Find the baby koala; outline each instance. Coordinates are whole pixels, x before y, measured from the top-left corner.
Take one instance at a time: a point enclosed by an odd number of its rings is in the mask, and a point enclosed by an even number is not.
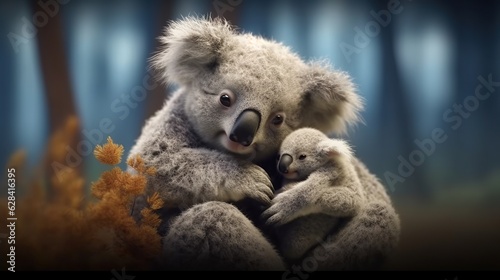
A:
[[[280,252],[287,262],[292,263],[301,259],[305,253],[319,245],[328,235],[334,231],[342,218],[350,218],[357,214],[364,202],[364,197],[358,177],[351,161],[352,155],[351,147],[343,140],[329,138],[323,133],[313,128],[302,128],[295,131],[285,138],[281,145],[279,159],[277,166],[279,173],[285,178],[282,188],[277,191],[271,206],[263,214],[267,224],[276,226]]]

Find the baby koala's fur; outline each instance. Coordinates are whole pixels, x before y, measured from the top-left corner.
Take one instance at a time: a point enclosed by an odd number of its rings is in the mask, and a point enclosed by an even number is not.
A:
[[[276,211],[279,207],[270,206],[263,214],[269,224],[279,225],[276,230],[278,235],[278,244],[281,254],[289,264],[299,261],[310,250],[315,248],[330,234],[334,232],[335,227],[342,218],[349,218],[355,216],[364,204],[365,198],[352,161],[353,153],[348,143],[339,139],[330,139],[321,131],[311,128],[302,128],[293,132],[285,138],[281,146],[279,160],[277,168],[285,179],[282,187],[276,192],[277,196],[273,199],[274,205],[279,205],[282,198],[293,192],[301,195],[289,195],[297,198],[286,205],[288,216],[284,216],[285,212]],[[285,156],[292,160],[283,165]]]

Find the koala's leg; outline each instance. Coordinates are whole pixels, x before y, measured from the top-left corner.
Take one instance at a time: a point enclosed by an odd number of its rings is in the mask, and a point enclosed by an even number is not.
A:
[[[302,258],[306,252],[315,247],[320,242],[326,238],[328,234],[332,232],[338,222],[337,218],[328,215],[320,214],[313,214],[295,220],[279,227],[278,226],[279,246],[281,254],[287,261],[296,262]]]
[[[321,270],[369,270],[378,269],[386,258],[398,243],[400,227],[399,218],[392,207],[386,204],[373,202],[367,205],[361,213],[350,220],[337,232],[328,237],[315,248],[309,252],[300,262],[295,264],[295,269],[308,271]]]
[[[169,231],[163,241],[163,249],[165,265],[168,269],[183,270],[285,270],[284,263],[274,248],[256,227],[233,205],[222,202],[208,202],[196,205],[187,210],[175,219],[169,227]]]

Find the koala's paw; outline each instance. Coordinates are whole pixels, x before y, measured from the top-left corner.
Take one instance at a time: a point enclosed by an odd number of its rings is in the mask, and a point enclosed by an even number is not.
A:
[[[301,216],[301,210],[304,208],[305,204],[303,200],[297,193],[292,190],[278,194],[272,201],[270,207],[263,212],[261,216],[265,220],[267,225],[281,226],[288,223],[297,218]]]
[[[226,194],[230,200],[238,201],[245,198],[251,198],[265,205],[270,205],[271,200],[274,196],[274,189],[268,174],[260,167],[254,164],[245,164],[231,176],[226,177],[224,185]]]

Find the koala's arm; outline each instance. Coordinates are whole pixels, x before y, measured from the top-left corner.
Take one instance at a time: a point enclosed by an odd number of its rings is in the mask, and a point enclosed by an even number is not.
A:
[[[340,185],[333,184],[328,172],[315,172],[309,176],[306,180],[299,183],[291,189],[279,194],[273,199],[272,204],[263,214],[268,224],[282,225],[300,217],[312,214],[325,214],[339,218],[344,217],[351,217],[356,215],[364,203],[364,198],[360,189],[359,183],[354,180],[350,180]]]
[[[165,155],[164,160],[164,164],[158,168],[158,176],[152,180],[153,186],[161,193],[163,198],[166,198],[176,205],[184,205],[189,206],[197,203],[209,201],[238,201],[246,197],[251,197],[263,203],[269,203],[273,195],[267,175],[259,167],[247,162],[239,162],[227,155],[214,150],[210,150],[205,148],[182,148],[170,155]]]
[[[173,100],[148,121],[141,136],[131,152],[131,156],[137,154],[142,157],[147,165],[155,167],[157,171],[155,175],[148,178],[147,192],[158,192],[166,205],[184,208],[206,201],[237,201],[246,197],[252,198],[264,203],[269,203],[273,195],[272,185],[265,171],[252,163],[238,160],[232,156],[213,149],[208,148],[202,144],[186,124],[188,123],[178,97]]]
[[[291,189],[295,186],[301,182],[302,181],[292,180],[288,180],[285,178],[284,178],[280,188],[277,191],[276,189],[275,195],[277,195],[285,191],[287,191]]]
[[[359,183],[354,180],[339,181],[340,184],[332,184],[330,180],[325,178],[325,174],[317,173],[317,174],[309,177],[306,181],[302,191],[302,193],[309,193],[309,200],[313,206],[313,213],[321,213],[336,217],[350,217],[357,214],[364,202],[364,198],[360,189]],[[312,186],[316,189],[312,192],[307,192],[306,188],[311,188]],[[314,186],[318,186],[317,190]]]

